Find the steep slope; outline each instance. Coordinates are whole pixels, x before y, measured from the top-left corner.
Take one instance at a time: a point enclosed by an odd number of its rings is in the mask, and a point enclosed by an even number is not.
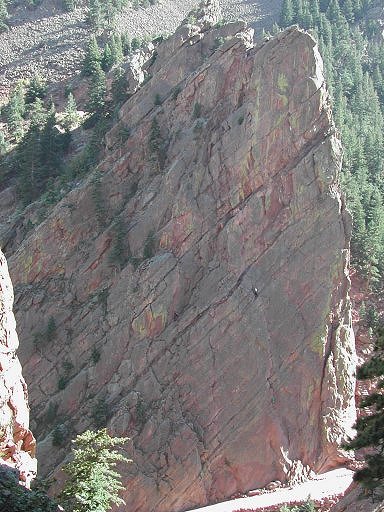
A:
[[[336,182],[340,161],[340,145],[334,133],[320,57],[312,37],[293,28],[253,48],[252,33],[240,22],[213,29],[215,10],[208,5],[200,13],[199,24],[183,26],[158,48],[145,67],[150,78],[122,107],[118,124],[106,135],[105,155],[96,175],[77,185],[51,212],[46,220],[13,245],[9,242],[10,265],[17,293],[17,316],[23,341],[22,359],[29,382],[35,429],[39,436],[39,454],[45,473],[60,464],[66,452],[52,446],[52,429],[64,436],[107,422],[113,433],[131,435],[133,464],[125,477],[127,510],[179,510],[224,498],[236,491],[264,485],[272,479],[295,480],[310,468],[323,471],[345,460],[337,445],[349,432],[354,416],[354,347],[348,295],[349,281],[347,272],[350,220]]]
[[[18,470],[21,482],[28,487],[32,478],[36,475],[35,440],[29,429],[29,419],[28,396],[25,382],[22,376],[21,367],[16,354],[18,347],[18,339],[15,328],[15,319],[12,311],[13,299],[13,289],[8,272],[7,263],[4,256],[0,250],[0,310],[1,314],[0,321],[0,450],[1,454],[0,467],[6,466]]]
[[[87,22],[87,9],[83,7],[86,2],[78,2],[79,7],[72,12],[63,12],[62,1],[44,0],[35,8],[25,8],[11,9],[10,30],[0,34],[0,101],[7,96],[9,90],[19,79],[31,78],[36,72],[53,84],[73,77],[80,71],[84,55],[84,49],[93,31]],[[190,11],[198,6],[198,0],[163,0],[145,8],[133,9],[129,6],[120,13],[116,21],[116,31],[128,34],[130,38],[154,37],[160,34],[173,32]],[[243,0],[222,0],[223,19],[242,19],[254,25],[261,32],[262,28],[269,29],[278,16],[282,0],[261,0],[250,2]],[[58,87],[52,93],[57,93],[62,88]]]

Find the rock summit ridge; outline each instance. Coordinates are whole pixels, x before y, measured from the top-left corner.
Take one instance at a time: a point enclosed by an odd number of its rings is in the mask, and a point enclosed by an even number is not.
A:
[[[342,151],[333,126],[320,55],[312,36],[293,28],[255,46],[250,32],[241,21],[218,27],[207,2],[203,20],[180,27],[172,37],[149,51],[141,79],[137,66],[128,71],[132,96],[120,109],[119,120],[106,136],[104,156],[94,176],[80,183],[54,207],[45,221],[8,247],[10,266],[17,294],[17,318],[23,342],[22,358],[29,384],[34,424],[46,473],[63,460],[64,451],[52,448],[51,436],[55,423],[47,423],[49,408],[56,408],[56,419],[68,436],[106,421],[114,434],[131,436],[133,463],[125,477],[127,511],[177,511],[223,499],[238,491],[261,486],[272,480],[294,480],[310,469],[318,471],[335,467],[346,459],[338,445],[350,432],[354,417],[354,344],[350,313],[348,268],[350,219],[337,183]],[[33,334],[41,334],[49,317],[55,318],[55,336],[36,347]]]

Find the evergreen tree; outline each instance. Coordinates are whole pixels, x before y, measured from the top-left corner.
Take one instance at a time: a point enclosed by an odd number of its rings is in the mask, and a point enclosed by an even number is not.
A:
[[[340,18],[341,14],[341,12],[338,0],[330,0],[326,13],[328,19],[332,22],[338,22]]]
[[[8,13],[6,1],[4,0],[0,0],[0,32],[5,29],[7,28],[6,22],[8,17]]]
[[[113,103],[118,106],[122,104],[127,98],[127,82],[125,70],[119,67],[114,71],[112,86],[112,91]]]
[[[69,93],[66,107],[64,112],[63,125],[65,130],[69,131],[75,127],[78,123],[80,118],[78,113],[75,99],[72,93]]]
[[[83,64],[83,74],[90,76],[99,70],[101,62],[101,56],[99,47],[95,36],[93,34],[89,41],[86,52]]]
[[[99,1],[100,0],[89,0],[89,5],[88,20],[91,26],[97,30],[99,29],[103,26],[103,22],[102,7]]]
[[[69,476],[59,499],[66,509],[72,512],[107,512],[113,504],[118,505],[125,503],[118,495],[119,491],[124,489],[120,482],[120,475],[114,468],[118,462],[132,462],[117,451],[116,447],[125,443],[129,439],[123,438],[111,437],[104,428],[95,432],[87,431],[77,436],[73,442],[75,446],[73,450],[73,460],[64,466],[63,471]]]
[[[89,100],[87,104],[87,109],[92,113],[97,114],[101,113],[105,104],[106,84],[106,79],[105,74],[99,65],[94,71],[91,78],[89,92]]]
[[[131,43],[128,34],[122,34],[121,36],[122,48],[123,56],[127,56],[131,51]]]
[[[33,481],[31,490],[27,489],[19,483],[17,474],[3,465],[0,469],[0,510],[10,512],[57,512],[58,508],[54,500],[47,496],[45,486],[39,482]]]
[[[37,98],[42,99],[46,96],[47,86],[39,74],[35,74],[30,81],[27,87],[26,92],[25,99],[26,103],[33,103]]]
[[[284,0],[282,6],[282,8],[280,18],[280,25],[283,27],[287,27],[293,23],[293,9],[292,0]]]
[[[115,64],[120,64],[123,60],[124,56],[123,55],[122,40],[120,35],[116,34],[111,37],[111,50],[113,62]]]
[[[104,71],[106,72],[110,70],[114,62],[114,59],[112,55],[111,49],[108,43],[107,42],[104,48],[101,62],[101,66]]]
[[[4,156],[6,153],[8,149],[8,144],[6,140],[4,132],[1,129],[0,132],[0,156]]]
[[[19,82],[16,86],[11,93],[9,102],[5,110],[5,117],[8,124],[10,134],[13,136],[16,141],[19,141],[23,134],[23,117],[25,113],[25,90],[22,82]]]
[[[382,494],[384,490],[384,396],[383,392],[384,384],[384,327],[379,327],[377,331],[377,336],[375,344],[375,354],[370,361],[366,362],[358,369],[357,378],[361,380],[377,379],[376,391],[372,393],[361,401],[360,408],[365,409],[364,414],[356,421],[355,428],[357,432],[356,437],[349,442],[345,447],[352,450],[357,450],[363,448],[371,448],[370,453],[365,457],[366,463],[366,467],[356,472],[353,478],[374,495],[380,490]]]

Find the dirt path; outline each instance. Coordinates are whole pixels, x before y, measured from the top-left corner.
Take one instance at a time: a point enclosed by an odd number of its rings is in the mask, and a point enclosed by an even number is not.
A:
[[[313,479],[298,485],[292,488],[280,488],[262,495],[236,499],[201,508],[195,509],[192,512],[234,512],[242,509],[247,510],[258,510],[275,505],[280,505],[304,501],[309,497],[315,501],[319,501],[334,496],[343,495],[352,482],[353,471],[344,468],[340,468],[317,476]]]

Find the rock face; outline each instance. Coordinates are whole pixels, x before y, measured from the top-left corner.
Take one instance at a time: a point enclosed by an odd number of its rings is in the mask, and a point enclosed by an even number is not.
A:
[[[0,321],[0,440],[1,464],[18,470],[21,482],[28,487],[32,478],[36,475],[35,440],[29,429],[29,414],[27,388],[23,378],[19,361],[16,355],[16,351],[19,345],[16,330],[15,320],[12,309],[13,303],[13,290],[8,271],[7,263],[4,256],[0,250],[0,310],[1,314]]]
[[[350,317],[348,265],[350,220],[336,182],[340,161],[340,145],[334,133],[320,55],[311,36],[292,28],[253,48],[252,35],[241,21],[217,28],[208,5],[198,13],[196,25],[182,26],[170,39],[160,44],[146,70],[149,78],[121,108],[119,121],[106,137],[105,155],[96,175],[80,183],[51,211],[45,221],[7,247],[17,295],[17,316],[23,343],[22,359],[29,382],[34,423],[43,471],[48,472],[63,460],[66,450],[52,447],[52,430],[68,436],[106,422],[114,434],[131,436],[130,455],[134,462],[124,477],[126,510],[175,511],[220,500],[238,491],[265,485],[272,480],[298,479],[298,472],[330,469],[345,460],[337,445],[349,433],[354,417],[354,343]]]

